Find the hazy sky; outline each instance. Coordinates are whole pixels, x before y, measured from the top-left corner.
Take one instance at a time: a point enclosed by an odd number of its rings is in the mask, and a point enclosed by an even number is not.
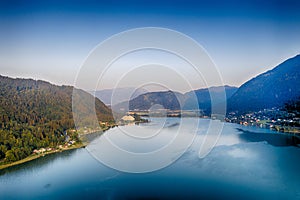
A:
[[[175,1],[157,1],[153,0],[147,1],[52,1],[43,0],[39,1],[15,1],[0,1],[0,74],[15,77],[27,77],[46,80],[58,84],[73,84],[77,73],[88,54],[98,44],[112,35],[129,29],[141,27],[163,27],[179,31],[193,38],[206,50],[218,67],[225,84],[239,86],[244,82],[260,73],[272,68],[286,59],[300,53],[300,1]]]

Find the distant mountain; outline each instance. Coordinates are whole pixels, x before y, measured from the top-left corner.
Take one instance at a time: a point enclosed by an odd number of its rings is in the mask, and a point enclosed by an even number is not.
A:
[[[243,84],[233,96],[229,99],[228,104],[229,111],[238,111],[242,112],[253,111],[257,111],[262,109],[275,107],[279,107],[283,106],[287,102],[296,99],[300,96],[300,55],[298,55],[285,61],[273,69],[259,75]]]
[[[176,110],[180,109],[180,103],[184,98],[184,97],[181,93],[170,91],[164,91],[160,92],[154,92],[143,94],[129,101],[129,109],[132,110],[136,109],[141,110],[146,110],[150,109],[152,105],[158,104],[164,107],[165,109]]]
[[[132,100],[123,102],[112,107],[114,111],[123,110],[128,111],[128,107],[129,109],[130,110],[146,110],[150,109],[153,105],[158,104],[162,106],[163,106],[163,108],[172,110],[176,110],[180,109],[180,101],[184,100],[184,95],[180,93],[171,91],[162,91],[158,92],[151,92],[144,94],[140,95]]]
[[[238,89],[239,88],[235,87],[225,85],[224,87],[222,86],[206,88],[192,91],[185,93],[185,99],[184,107],[183,109],[187,110],[191,110],[196,109],[195,106],[196,105],[193,101],[192,95],[196,95],[198,103],[198,107],[208,114],[210,112],[211,106],[211,98],[214,98],[214,102],[215,104],[222,103],[225,99],[225,101],[233,95]],[[225,92],[225,97],[224,94],[224,90]]]
[[[152,92],[141,95],[133,99],[128,102],[123,102],[113,107],[113,111],[123,110],[129,107],[130,110],[148,110],[152,105],[158,104],[162,106],[166,109],[175,110],[193,110],[197,109],[197,103],[200,109],[205,110],[206,114],[210,112],[211,104],[211,95],[214,99],[215,103],[219,103],[225,100],[233,94],[237,89],[236,87],[224,86],[220,86],[218,87],[214,87],[202,89],[197,90],[188,92],[184,94],[179,93],[171,91],[157,92]],[[224,88],[226,96],[222,96]],[[197,99],[193,98],[195,94]]]
[[[64,143],[66,138],[65,131],[75,128],[72,109],[72,101],[73,87],[69,86],[56,86],[44,81],[37,81],[30,79],[14,79],[7,77],[0,76],[0,161],[3,159],[8,162],[19,160],[31,154],[33,149],[44,147],[55,147],[59,144]],[[94,102],[97,116],[99,121],[113,121],[112,111],[99,100],[97,98]],[[89,126],[92,116],[89,115],[89,108],[84,100],[78,103],[77,109],[78,113],[83,114],[87,118],[80,125],[85,126]],[[76,89],[78,95],[84,99],[94,100],[93,96],[86,92]]]
[[[129,87],[125,88],[107,89],[102,90],[98,90],[94,92],[89,92],[93,95],[99,99],[104,103],[107,105],[111,105],[111,103],[115,104],[114,105],[134,98],[140,95],[148,92],[147,90],[138,88],[138,89],[137,89]],[[112,103],[112,98],[113,98],[113,102]]]

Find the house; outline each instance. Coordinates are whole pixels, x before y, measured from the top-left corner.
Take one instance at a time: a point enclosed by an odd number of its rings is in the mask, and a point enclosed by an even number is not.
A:
[[[46,149],[45,148],[41,148],[38,150],[42,153],[46,152]]]
[[[121,120],[121,121],[126,123],[130,123],[135,121],[135,118],[129,115],[126,115],[122,117]]]
[[[39,154],[40,152],[40,151],[36,149],[32,151],[34,152],[32,153]]]

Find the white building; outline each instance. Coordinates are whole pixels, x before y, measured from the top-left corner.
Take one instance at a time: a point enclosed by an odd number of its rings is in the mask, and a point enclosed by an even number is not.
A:
[[[135,118],[129,115],[125,115],[127,116],[123,116],[121,119],[121,121],[129,123],[130,122],[134,122],[135,120]]]

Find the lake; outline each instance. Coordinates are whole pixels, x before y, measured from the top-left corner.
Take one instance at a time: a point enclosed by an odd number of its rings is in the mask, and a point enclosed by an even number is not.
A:
[[[280,199],[300,199],[300,149],[296,138],[267,130],[254,127],[247,127],[236,124],[225,123],[221,131],[221,136],[210,152],[202,158],[199,153],[211,121],[207,119],[185,118],[170,118],[164,119],[152,118],[150,123],[117,127],[107,131],[101,136],[95,139],[88,147],[49,155],[33,161],[9,168],[0,171],[0,199],[136,199],[197,199],[201,198],[214,199],[238,198],[242,199],[263,199],[267,198]],[[120,148],[132,154],[145,154],[145,159],[137,157],[123,156],[118,157],[117,152],[110,148],[104,149],[102,144],[104,136]],[[159,150],[169,147],[176,138],[177,133],[182,134],[178,143],[170,151],[156,155]],[[154,157],[148,157],[147,152],[153,152]],[[113,169],[107,166],[112,166],[117,169]],[[99,160],[104,160],[103,165]]]

